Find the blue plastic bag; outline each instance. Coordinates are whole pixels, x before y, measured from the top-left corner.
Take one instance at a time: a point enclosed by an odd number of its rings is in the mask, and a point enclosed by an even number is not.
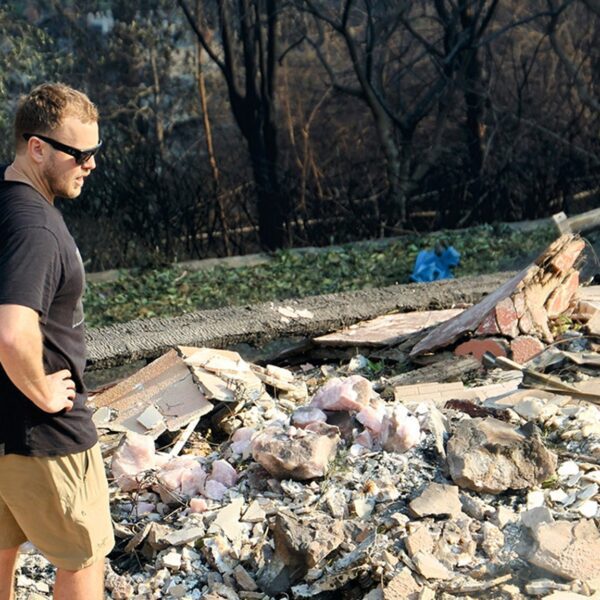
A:
[[[410,277],[411,281],[418,282],[428,282],[445,279],[453,278],[454,276],[450,269],[458,265],[460,260],[460,254],[454,247],[450,246],[441,251],[422,250],[418,253],[412,275]]]

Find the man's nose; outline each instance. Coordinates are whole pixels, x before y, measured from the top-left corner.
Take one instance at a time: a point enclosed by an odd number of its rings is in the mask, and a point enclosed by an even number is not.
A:
[[[84,162],[81,166],[85,169],[90,170],[90,171],[96,168],[96,165],[95,156],[91,156],[89,159]]]

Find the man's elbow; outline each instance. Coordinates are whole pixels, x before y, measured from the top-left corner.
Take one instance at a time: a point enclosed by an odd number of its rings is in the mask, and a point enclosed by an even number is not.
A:
[[[17,348],[18,340],[19,339],[17,334],[9,328],[2,328],[0,331],[0,361],[4,362],[5,357],[13,355]]]
[[[39,326],[39,316],[37,312],[27,307],[15,305],[0,305],[0,352],[12,352],[19,348],[35,345],[38,339],[41,339],[41,332]]]
[[[17,324],[0,324],[0,356],[3,357],[11,354],[17,351],[24,346],[28,346],[32,344],[34,340],[31,339],[31,331],[26,328],[22,327]]]

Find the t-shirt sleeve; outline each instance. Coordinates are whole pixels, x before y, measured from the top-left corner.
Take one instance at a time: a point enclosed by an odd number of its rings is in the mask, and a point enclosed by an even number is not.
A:
[[[16,304],[31,308],[40,314],[42,323],[46,321],[52,300],[60,283],[61,273],[61,258],[57,240],[50,231],[42,227],[28,227],[12,232],[6,240],[0,240],[0,304]]]

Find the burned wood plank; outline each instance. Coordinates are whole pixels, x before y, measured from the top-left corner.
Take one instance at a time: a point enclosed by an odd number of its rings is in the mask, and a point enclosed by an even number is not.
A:
[[[438,362],[389,378],[388,385],[393,387],[403,385],[411,385],[421,383],[444,383],[448,382],[459,381],[476,372],[481,370],[481,363],[476,359],[470,356],[464,357],[454,357],[447,359],[439,360]]]
[[[569,232],[581,232],[591,230],[600,227],[600,207],[569,218],[563,211],[552,216],[553,223],[561,234]]]
[[[322,345],[345,347],[352,346],[377,347],[394,345],[412,335],[452,318],[463,312],[462,308],[428,311],[419,311],[408,313],[399,313],[384,315],[368,321],[364,321],[341,330],[315,338],[316,343]]]

